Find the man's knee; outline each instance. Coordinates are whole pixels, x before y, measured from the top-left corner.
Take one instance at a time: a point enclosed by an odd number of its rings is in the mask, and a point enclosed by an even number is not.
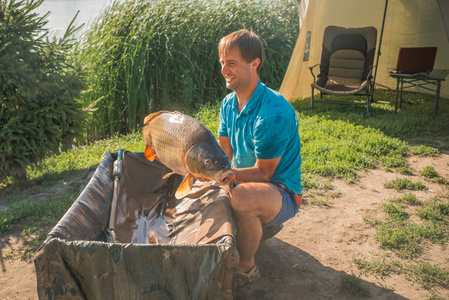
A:
[[[252,211],[254,208],[252,204],[251,198],[252,198],[250,194],[251,192],[244,184],[240,184],[233,188],[232,193],[231,201],[231,205],[234,211],[238,213],[246,213]]]

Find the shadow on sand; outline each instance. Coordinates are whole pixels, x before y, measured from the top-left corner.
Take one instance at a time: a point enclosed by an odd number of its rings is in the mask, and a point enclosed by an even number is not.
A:
[[[276,238],[271,238],[260,245],[255,259],[261,273],[261,278],[255,282],[239,290],[236,295],[236,300],[251,299],[321,299],[366,299],[366,296],[362,297],[346,294],[341,291],[340,278],[348,273],[330,268],[323,265],[316,259],[307,253],[295,247]],[[370,294],[369,299],[407,299],[372,283],[362,280],[362,285],[368,287]],[[334,255],[339,255],[337,251]]]

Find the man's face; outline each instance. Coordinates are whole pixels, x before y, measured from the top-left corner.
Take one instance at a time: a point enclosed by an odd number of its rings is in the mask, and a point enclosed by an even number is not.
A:
[[[237,49],[235,49],[230,51],[221,57],[220,58],[221,68],[222,66],[221,72],[226,80],[226,86],[227,88],[236,92],[243,91],[248,88],[254,76],[257,76],[257,70],[255,74],[252,68],[252,63],[248,63],[241,55]]]

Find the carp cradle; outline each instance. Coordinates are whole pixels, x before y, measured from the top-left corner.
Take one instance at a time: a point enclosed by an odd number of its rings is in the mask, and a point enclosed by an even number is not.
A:
[[[234,281],[239,258],[234,237],[234,226],[229,199],[229,191],[214,184],[197,182],[190,194],[178,201],[173,195],[182,180],[181,176],[173,175],[166,179],[161,178],[171,170],[158,163],[146,160],[143,154],[121,150],[117,153],[106,152],[90,181],[68,211],[51,231],[34,258],[37,278],[37,288],[39,299],[233,299]],[[161,231],[164,213],[169,211],[176,212],[169,223],[170,231]]]

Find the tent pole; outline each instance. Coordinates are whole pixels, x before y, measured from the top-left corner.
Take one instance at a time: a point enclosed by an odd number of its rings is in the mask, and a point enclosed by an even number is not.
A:
[[[381,47],[383,35],[384,28],[387,10],[388,4],[388,0],[386,0],[384,12],[382,25],[380,38],[379,41],[379,45],[377,55],[376,63],[376,67],[373,80],[371,94],[371,102],[373,102],[374,101],[373,96],[374,92],[374,88],[376,80],[377,73],[378,67],[379,57],[381,54]]]

